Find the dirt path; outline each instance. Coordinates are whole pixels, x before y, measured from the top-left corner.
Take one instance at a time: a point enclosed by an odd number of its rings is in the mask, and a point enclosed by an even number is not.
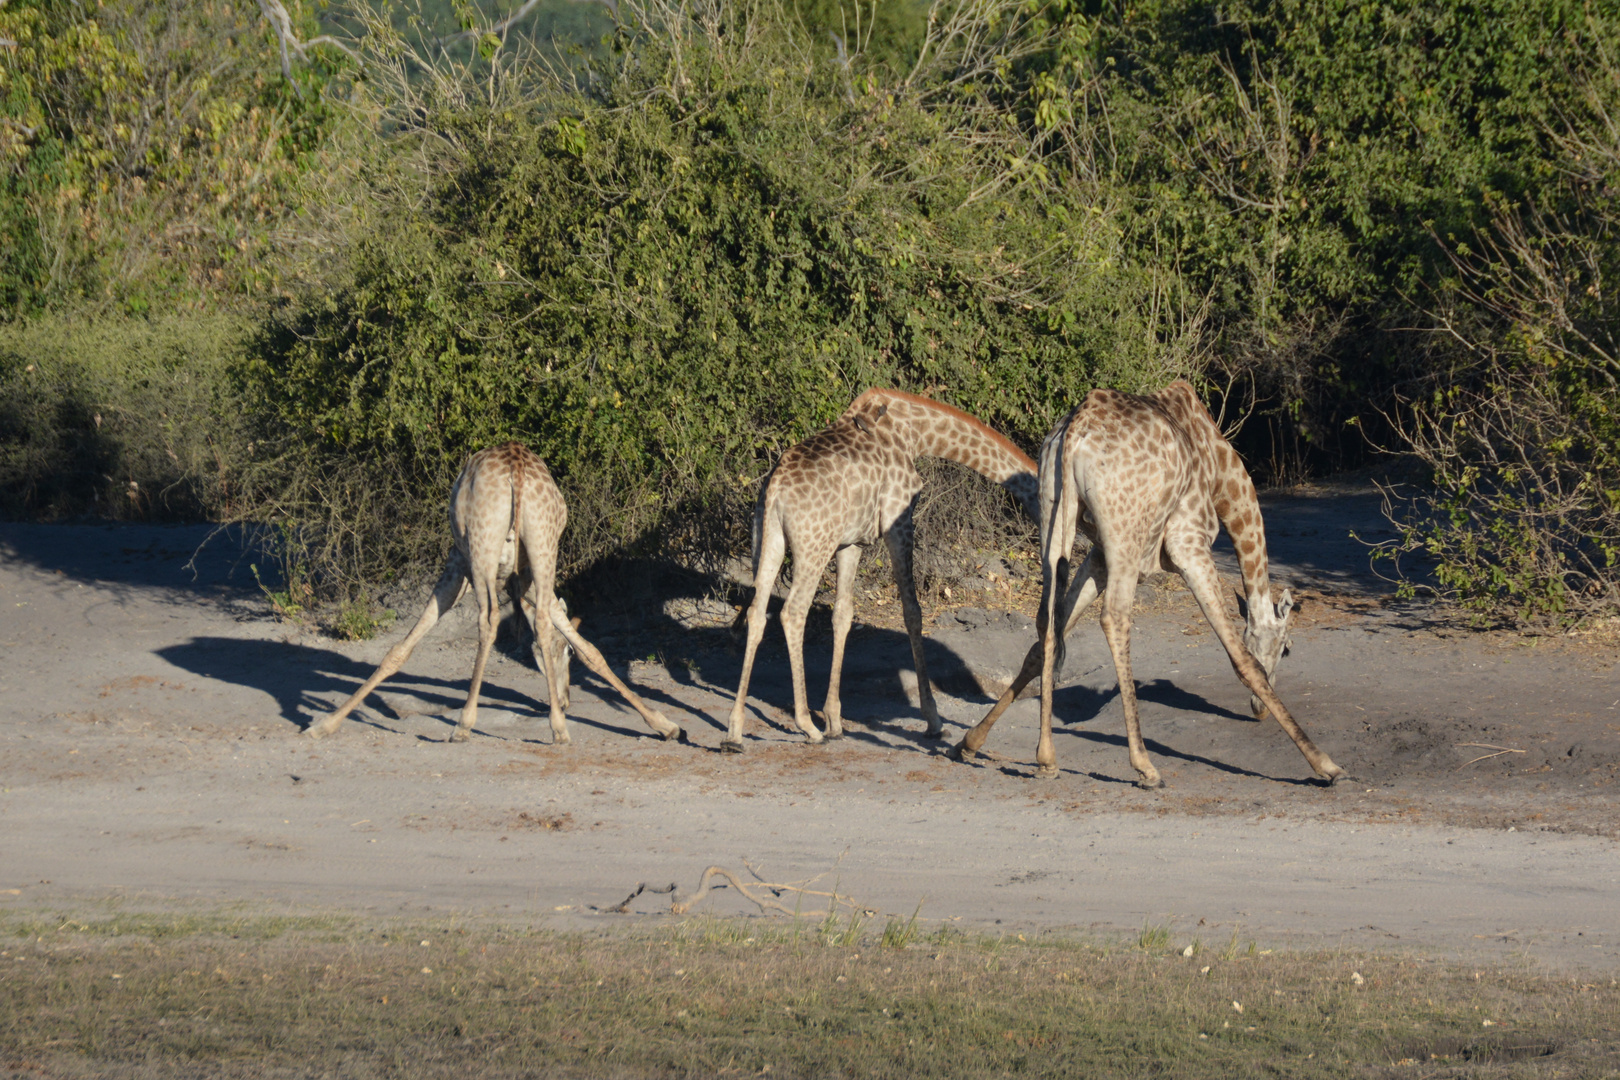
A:
[[[1276,572],[1304,600],[1278,688],[1312,736],[1356,778],[1326,790],[1275,725],[1249,719],[1244,691],[1184,592],[1144,587],[1133,651],[1150,748],[1169,786],[1152,794],[1131,787],[1110,662],[1093,623],[1077,632],[1057,699],[1059,780],[1032,780],[1036,702],[1015,705],[976,766],[953,764],[922,737],[904,639],[873,596],[852,639],[845,697],[852,737],[815,748],[788,734],[791,699],[778,635],[762,650],[748,752],[734,759],[717,753],[739,657],[723,628],[681,628],[675,616],[585,611],[585,630],[648,697],[689,731],[691,745],[659,743],[576,664],[572,747],[550,747],[539,674],[504,654],[491,663],[478,738],[446,745],[472,657],[465,619],[441,631],[338,737],[315,744],[296,736],[312,714],[346,697],[405,626],[363,645],[344,645],[271,620],[224,549],[207,548],[195,578],[182,568],[201,534],[188,528],[2,525],[0,541],[0,904],[14,908],[94,904],[110,897],[152,906],[204,901],[379,913],[449,911],[595,927],[624,918],[600,913],[641,881],[693,887],[704,865],[753,866],[779,882],[825,871],[874,910],[1012,931],[1083,927],[1113,934],[1163,922],[1188,939],[1408,947],[1481,958],[1521,953],[1556,964],[1618,969],[1620,674],[1615,651],[1574,639],[1539,643],[1447,629],[1424,608],[1390,605],[1347,530],[1377,531],[1376,496],[1344,489],[1266,500]],[[957,609],[936,612],[930,653],[951,739],[989,706],[981,688],[1009,676],[1031,640],[1029,582],[998,564],[952,590]],[[809,645],[814,700],[825,686],[826,640]],[[744,912],[741,898],[720,892],[704,908]],[[667,911],[667,898],[643,894],[632,911]]]

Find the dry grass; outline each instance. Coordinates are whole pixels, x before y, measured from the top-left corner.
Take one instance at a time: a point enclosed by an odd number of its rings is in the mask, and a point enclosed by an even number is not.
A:
[[[931,930],[783,920],[693,920],[634,933],[602,936],[452,925],[363,927],[321,920],[240,920],[161,916],[78,919],[12,919],[0,937],[0,1067],[24,1076],[698,1076],[999,1076],[1007,1074],[1200,1077],[1232,1075],[1494,1077],[1613,1075],[1620,1066],[1620,992],[1612,980],[1466,967],[1404,957],[1262,951],[1242,941],[1203,943],[1145,931],[1139,942],[1112,947],[1023,937],[972,938]]]

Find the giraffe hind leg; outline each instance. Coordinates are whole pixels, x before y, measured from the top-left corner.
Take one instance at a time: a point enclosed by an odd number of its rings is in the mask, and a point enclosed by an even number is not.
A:
[[[1044,653],[1044,640],[1039,622],[1037,640],[1028,651],[1019,671],[987,715],[951,750],[950,757],[958,761],[971,761],[987,739],[990,730],[1010,705],[1041,675]],[[1062,613],[1063,639],[1067,639],[1085,612],[1095,600],[1106,577],[1100,547],[1094,545],[1080,573],[1070,584],[1063,600]],[[1061,648],[1054,653],[1054,668],[1060,670],[1062,653]]]
[[[547,680],[549,720],[555,746],[571,743],[566,721],[570,700],[570,670],[572,648],[545,613],[554,602],[566,617],[566,609],[561,600],[549,593],[542,599],[538,585],[532,585],[524,594],[524,604],[535,635],[534,654],[537,666]],[[579,621],[576,617],[569,622],[577,629]]]
[[[785,554],[785,538],[778,519],[767,518],[762,528],[754,582],[755,594],[746,612],[747,633],[744,657],[735,700],[729,716],[727,735],[720,745],[723,753],[741,753],[744,748],[742,741],[747,695],[752,670],[758,647],[763,637],[768,615],[769,604]]]
[[[823,735],[815,727],[810,714],[804,667],[803,648],[806,621],[824,568],[833,555],[832,545],[828,544],[800,558],[801,552],[796,547],[792,585],[782,611],[782,624],[787,643],[794,697],[794,724],[812,743],[823,743]]]
[[[852,545],[838,551],[836,555],[837,577],[836,596],[833,612],[833,653],[827,698],[823,713],[827,738],[840,738],[843,734],[841,708],[841,673],[847,637],[853,621],[854,605],[853,593],[856,572],[862,553],[860,546]]]
[[[463,742],[468,740],[477,720],[478,700],[489,654],[495,640],[499,616],[499,587],[489,574],[476,574],[473,588],[479,605],[478,642],[473,670],[469,681],[468,694],[456,726],[450,737],[451,742]]]

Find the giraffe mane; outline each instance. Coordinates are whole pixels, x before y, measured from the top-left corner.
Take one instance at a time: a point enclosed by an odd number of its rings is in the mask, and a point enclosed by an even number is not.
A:
[[[871,405],[881,399],[898,400],[918,405],[952,419],[967,423],[987,436],[1031,473],[1038,472],[1037,463],[1026,453],[1003,434],[977,418],[952,405],[915,394],[889,388],[871,388],[859,395],[844,412],[846,416]]]

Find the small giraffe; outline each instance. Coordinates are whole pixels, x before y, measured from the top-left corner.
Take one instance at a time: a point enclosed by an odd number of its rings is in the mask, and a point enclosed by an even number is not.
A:
[[[770,475],[757,502],[753,526],[755,596],[747,613],[747,643],[739,685],[722,750],[741,752],[748,684],[756,651],[764,632],[769,600],[789,543],[794,557],[793,583],[782,612],[794,688],[796,725],[815,744],[824,738],[811,721],[803,668],[803,637],[806,618],[824,567],[836,554],[837,570],[832,667],[824,713],[828,738],[842,736],[840,678],[846,638],[852,623],[854,575],[864,546],[881,535],[888,547],[914,660],[920,701],[929,737],[939,737],[942,728],[928,677],[912,561],[914,501],[923,484],[914,463],[918,456],[939,457],[962,464],[1008,489],[1034,519],[1039,508],[1035,462],[999,433],[958,409],[911,394],[887,389],[868,389],[832,425],[786,452]]]
[[[1191,386],[1180,380],[1151,396],[1096,389],[1050,434],[1041,451],[1040,481],[1043,590],[1036,640],[1016,678],[985,718],[965,735],[952,756],[968,760],[982,747],[991,727],[1030,680],[1041,675],[1041,725],[1037,753],[1038,777],[1057,776],[1051,733],[1053,670],[1061,662],[1062,642],[1100,591],[1105,601],[1101,624],[1113,655],[1126,724],[1130,760],[1144,789],[1161,786],[1160,775],[1144,750],[1129,655],[1131,612],[1139,575],[1160,568],[1181,573],[1225,649],[1238,677],[1251,690],[1251,708],[1257,718],[1274,715],[1318,776],[1332,783],[1345,773],[1309,739],[1273,691],[1270,681],[1286,645],[1292,598],[1287,589],[1272,603],[1262,520],[1254,487],[1235,451],[1222,436]],[[1225,526],[1237,549],[1247,596],[1242,639],[1225,615],[1210,549],[1220,524]],[[1066,579],[1077,527],[1093,542],[1085,564],[1072,586]],[[1054,621],[1063,628],[1059,635],[1048,632]]]
[[[576,651],[589,669],[620,692],[655,732],[667,739],[682,737],[681,729],[658,712],[647,707],[611,670],[599,651],[577,632],[577,619],[569,621],[564,603],[553,592],[558,541],[567,519],[566,505],[542,459],[517,442],[473,453],[452,487],[449,516],[454,545],[444,570],[420,618],[405,639],[393,647],[370,678],[339,709],[305,729],[315,739],[335,732],[345,717],[384,680],[398,671],[439,618],[453,607],[471,585],[479,606],[479,641],[467,698],[451,741],[466,741],[476,721],[479,693],[486,663],[497,630],[500,587],[507,586],[531,623],[535,636],[534,657],[549,684],[550,722],[555,744],[571,742],[565,718],[569,702],[569,652]]]

